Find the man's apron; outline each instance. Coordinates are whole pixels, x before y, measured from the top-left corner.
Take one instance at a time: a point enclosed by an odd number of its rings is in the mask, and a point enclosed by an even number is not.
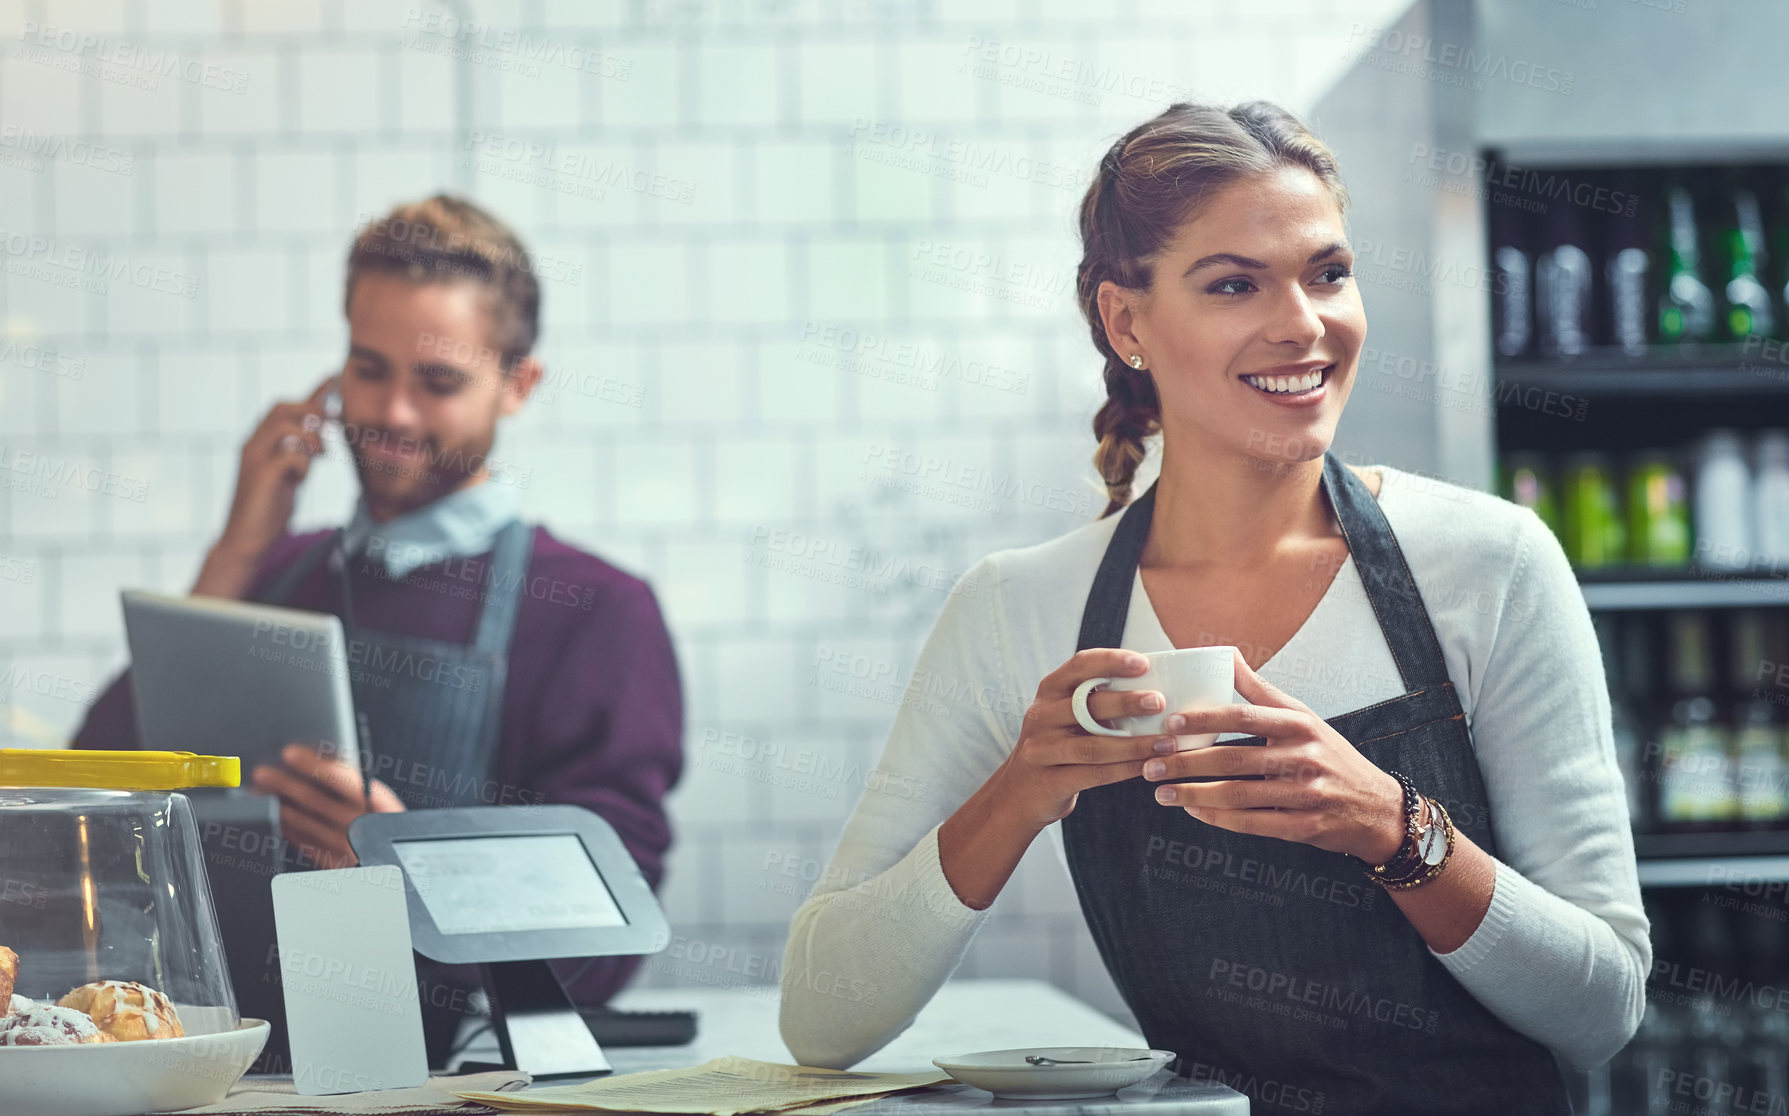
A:
[[[533,529],[518,520],[501,530],[481,581],[464,583],[464,590],[482,596],[473,642],[467,645],[357,628],[347,633],[356,707],[366,714],[370,734],[370,774],[390,786],[409,809],[493,805],[505,800],[491,782],[500,741],[508,653],[532,551]],[[476,968],[441,964],[419,957],[417,963],[425,1039],[431,1067],[444,1065],[460,1023],[473,1010],[467,994],[479,985]],[[319,562],[338,546],[339,532],[318,541],[255,598],[270,604],[283,603]],[[290,851],[283,860],[288,869],[299,866]]]
[[[348,633],[356,706],[366,714],[371,734],[371,775],[387,784],[410,809],[493,804],[501,800],[488,786],[500,741],[507,658],[532,549],[532,528],[517,520],[501,530],[483,579],[461,587],[483,597],[472,644],[466,645],[357,628]],[[337,545],[338,535],[330,535],[306,551],[256,597],[265,603],[281,604]]]

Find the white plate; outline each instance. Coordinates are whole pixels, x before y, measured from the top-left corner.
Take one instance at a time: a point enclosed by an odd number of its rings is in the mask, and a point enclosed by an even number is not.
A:
[[[245,1018],[234,1031],[165,1039],[59,1046],[0,1048],[0,1106],[6,1113],[29,1113],[33,1116],[130,1116],[171,1111],[218,1103],[252,1064],[269,1037],[268,1022]]]
[[[933,1064],[958,1081],[1008,1099],[1077,1099],[1104,1096],[1142,1081],[1173,1060],[1174,1052],[1152,1049],[1103,1046],[1023,1048],[980,1052],[933,1060]],[[1025,1060],[1030,1055],[1088,1064],[1033,1065]]]

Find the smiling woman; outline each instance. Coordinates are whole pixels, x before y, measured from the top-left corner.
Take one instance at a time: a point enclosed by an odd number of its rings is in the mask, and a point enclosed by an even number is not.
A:
[[[1352,469],[1329,452],[1366,337],[1335,158],[1288,112],[1260,102],[1226,109],[1179,103],[1122,137],[1105,156],[1081,206],[1080,297],[1109,393],[1093,422],[1108,506],[1102,518],[1052,541],[983,558],[948,599],[912,677],[951,680],[966,699],[902,701],[881,760],[818,887],[795,915],[783,966],[782,1034],[804,1065],[850,1065],[897,1035],[954,968],[1024,853],[1042,832],[1058,844],[1098,951],[1151,1046],[1178,1052],[1177,1072],[1244,1088],[1258,1112],[1310,1111],[1289,1099],[1317,1095],[1331,1112],[1570,1112],[1560,1063],[1586,1069],[1608,1059],[1638,1027],[1650,954],[1599,652],[1584,602],[1558,543],[1532,513],[1498,498],[1381,467]],[[1155,690],[1094,688],[1084,706],[1098,722],[1162,715],[1162,735],[1095,735],[1077,720],[1074,696],[1106,680],[1143,674],[1150,654],[1194,647],[1232,647],[1234,698],[1227,706],[1186,706]],[[874,1004],[845,1004],[812,991],[816,972],[843,974],[881,990]],[[1161,479],[1133,499],[1135,472],[1159,433]],[[918,785],[928,795],[900,800],[880,788]]]

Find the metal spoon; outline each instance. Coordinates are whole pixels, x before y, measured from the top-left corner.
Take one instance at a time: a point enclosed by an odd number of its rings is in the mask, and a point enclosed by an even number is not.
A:
[[[1067,1064],[1114,1064],[1112,1063],[1097,1063],[1093,1060],[1079,1060],[1055,1059],[1047,1056],[1035,1055],[1029,1055],[1025,1057],[1027,1063],[1036,1066],[1043,1066]],[[1124,1061],[1148,1060],[1150,1056],[1146,1055],[1122,1060]]]

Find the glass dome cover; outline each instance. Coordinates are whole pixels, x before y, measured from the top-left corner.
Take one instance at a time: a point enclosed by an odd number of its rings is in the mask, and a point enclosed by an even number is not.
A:
[[[233,1032],[240,1024],[190,800],[172,787],[239,784],[238,760],[176,753],[0,750],[0,945],[18,955],[13,993],[49,1005],[80,986],[103,981],[135,982],[160,992],[171,1003],[186,1036]],[[144,1013],[150,1039],[176,1034],[158,1026]]]

